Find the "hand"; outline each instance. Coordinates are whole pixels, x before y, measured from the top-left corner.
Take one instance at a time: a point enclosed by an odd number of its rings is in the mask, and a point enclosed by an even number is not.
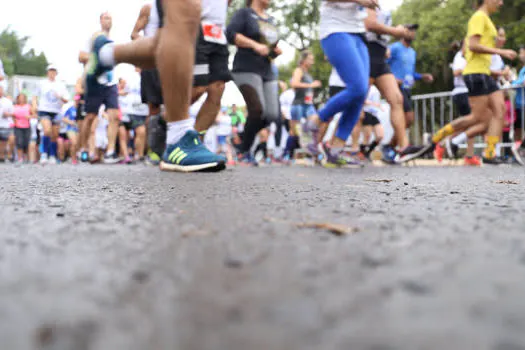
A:
[[[322,86],[322,82],[318,80],[316,80],[311,84],[311,88],[321,88]]]
[[[506,80],[510,80],[511,76],[511,71],[509,66],[506,66],[503,72],[503,76]]]
[[[282,55],[283,53],[282,49],[278,47],[275,47],[274,50],[275,55],[278,56]]]
[[[505,50],[501,50],[500,55],[507,59],[511,60],[515,60],[517,56],[517,54],[514,50],[504,49]]]
[[[266,45],[262,44],[258,44],[254,47],[254,51],[260,55],[263,56],[268,56],[270,52],[269,48]]]
[[[379,5],[378,0],[354,0],[356,3],[368,8],[373,9],[379,8]]]
[[[428,82],[426,83],[431,83],[435,80],[434,79],[432,75],[427,73],[428,74],[423,74],[422,77],[423,81]]]

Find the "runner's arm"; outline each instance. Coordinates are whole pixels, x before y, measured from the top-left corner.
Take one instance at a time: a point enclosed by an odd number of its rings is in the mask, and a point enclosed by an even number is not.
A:
[[[398,38],[409,36],[409,32],[406,28],[402,26],[394,27],[383,24],[377,21],[377,11],[370,9],[368,9],[368,16],[365,20],[365,25],[367,30],[374,33],[379,34],[386,34]]]
[[[80,64],[86,64],[88,62],[89,58],[89,53],[88,53],[84,51],[80,51],[78,59]]]
[[[298,68],[296,68],[293,73],[290,86],[295,89],[301,88],[305,89],[306,88],[310,88],[311,84],[301,82],[302,76],[303,78],[303,73],[302,69]]]
[[[151,4],[147,4],[142,7],[134,27],[133,30],[131,34],[131,40],[135,40],[141,37],[140,32],[144,30],[148,24],[151,10]]]

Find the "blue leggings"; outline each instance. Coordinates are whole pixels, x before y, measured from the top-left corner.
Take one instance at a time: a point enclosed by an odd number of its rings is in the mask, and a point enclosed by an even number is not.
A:
[[[368,49],[362,37],[356,34],[342,33],[334,33],[321,41],[322,48],[328,59],[346,85],[345,89],[330,99],[319,113],[320,119],[325,122],[329,122],[337,113],[343,112],[335,135],[338,139],[347,140],[358,121],[369,89],[369,80],[370,66]]]

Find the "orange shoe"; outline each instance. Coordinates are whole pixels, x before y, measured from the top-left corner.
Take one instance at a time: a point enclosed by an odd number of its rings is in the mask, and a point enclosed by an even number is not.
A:
[[[472,157],[465,157],[464,160],[464,165],[467,166],[482,166],[482,163],[480,158],[476,156]]]
[[[443,159],[443,156],[445,152],[445,148],[440,145],[441,144],[436,144],[435,150],[434,151],[434,155],[435,159],[437,159],[439,163],[441,163]]]

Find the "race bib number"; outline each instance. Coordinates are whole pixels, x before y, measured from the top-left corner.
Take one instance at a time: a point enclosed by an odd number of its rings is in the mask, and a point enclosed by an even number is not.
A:
[[[205,41],[218,44],[225,45],[227,44],[227,41],[222,26],[207,22],[204,22],[200,25],[202,25],[202,29],[203,35]]]
[[[313,104],[313,99],[314,95],[313,92],[308,92],[305,94],[304,103],[307,104]]]
[[[404,80],[403,83],[403,87],[409,89],[413,87],[415,83],[414,77],[411,75],[406,75]]]

